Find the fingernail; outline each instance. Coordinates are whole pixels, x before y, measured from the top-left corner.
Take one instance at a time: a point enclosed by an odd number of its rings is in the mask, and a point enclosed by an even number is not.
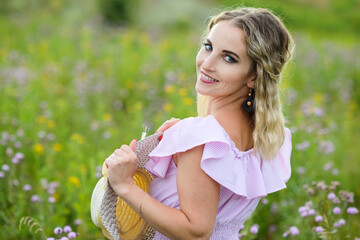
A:
[[[163,135],[162,134],[159,138],[158,137],[159,141],[161,141],[163,137]]]

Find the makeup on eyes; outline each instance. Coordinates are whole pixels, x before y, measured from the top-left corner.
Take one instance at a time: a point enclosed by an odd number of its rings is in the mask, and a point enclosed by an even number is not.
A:
[[[212,42],[208,39],[206,39],[206,40],[203,44],[206,50],[209,51],[207,48],[207,46],[210,46],[212,49]],[[240,60],[240,57],[235,53],[231,51],[227,50],[222,50],[223,53],[229,54],[235,56],[236,58]],[[239,61],[235,59],[231,56],[228,56],[232,58],[234,63],[238,62]]]

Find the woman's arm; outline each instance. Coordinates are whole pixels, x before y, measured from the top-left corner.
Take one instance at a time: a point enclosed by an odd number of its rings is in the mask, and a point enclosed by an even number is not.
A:
[[[200,167],[200,162],[203,150],[203,146],[199,146],[178,155],[177,186],[180,205],[180,209],[175,209],[167,206],[159,202],[132,182],[132,174],[129,174],[137,160],[133,151],[134,147],[134,141],[130,144],[131,148],[125,145],[121,147],[120,151],[116,150],[114,153],[120,157],[114,163],[110,160],[107,162],[109,174],[109,181],[115,192],[121,197],[154,228],[166,236],[172,239],[208,239],[212,234],[217,212],[220,188],[218,183],[208,176]],[[126,179],[119,177],[119,173],[126,174]]]

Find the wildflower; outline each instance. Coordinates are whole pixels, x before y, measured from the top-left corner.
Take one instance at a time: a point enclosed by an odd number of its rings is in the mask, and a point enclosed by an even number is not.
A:
[[[38,144],[35,144],[33,148],[36,153],[38,154],[42,154],[44,151],[44,146],[40,143],[36,143]]]
[[[310,216],[316,215],[314,214],[316,213],[314,209],[309,209],[308,214]]]
[[[62,149],[62,145],[59,143],[55,143],[52,147],[52,148],[54,152],[60,152]]]
[[[5,175],[4,172],[0,171],[0,178],[4,178]]]
[[[333,209],[333,213],[337,215],[338,214],[340,214],[341,210],[339,207],[336,207]]]
[[[55,135],[53,133],[49,133],[48,135],[47,133],[47,140],[52,141],[55,139]]]
[[[111,133],[109,131],[105,131],[103,134],[103,138],[105,139],[109,139],[111,137]]]
[[[32,189],[31,186],[32,185],[27,184],[23,186],[23,190],[26,191],[30,191]]]
[[[62,233],[63,232],[62,228],[58,227],[57,226],[54,230],[54,233],[57,234],[57,235]]]
[[[324,227],[318,226],[315,228],[315,231],[318,233],[322,233],[324,229],[322,228]]]
[[[346,221],[344,219],[340,219],[338,222],[339,226],[341,226],[345,225]]]
[[[7,164],[3,164],[5,165],[2,165],[2,169],[4,172],[8,172],[10,169],[10,168]]]
[[[194,100],[192,98],[188,97],[187,96],[184,100],[184,104],[189,106],[193,104],[194,102]]]
[[[51,237],[49,238],[46,239],[48,240],[55,240],[55,238]]]
[[[165,103],[163,107],[164,111],[166,112],[170,112],[171,111],[173,107],[171,103]]]
[[[112,118],[111,114],[107,113],[106,113],[102,115],[103,120],[106,122],[110,122],[112,119]]]
[[[69,234],[68,232],[68,237],[69,239],[73,239],[77,237],[75,236],[77,236],[75,232],[70,232]]]
[[[56,125],[54,120],[48,120],[47,125],[48,128],[54,128],[55,126]]]
[[[19,184],[18,179],[17,181],[16,179],[12,181],[13,186],[18,186]]]
[[[22,143],[19,141],[17,141],[14,143],[14,147],[17,148],[21,148],[22,147]]]
[[[318,151],[322,153],[329,154],[335,151],[335,148],[332,142],[330,141],[321,141],[319,142]]]
[[[328,194],[328,199],[330,200],[334,200],[336,197],[335,193],[332,192]]]
[[[40,197],[37,195],[33,195],[31,198],[31,202],[36,203],[34,202],[39,202],[40,201]]]
[[[48,198],[48,202],[51,203],[55,203],[56,201],[55,197],[51,196]]]
[[[359,213],[358,209],[355,207],[351,207],[347,208],[347,213],[351,215],[355,215]]]
[[[38,137],[42,139],[46,136],[46,135],[45,131],[39,131],[38,133]]]
[[[318,214],[315,218],[315,221],[318,222],[322,222],[323,221],[323,217],[319,215]]]
[[[338,175],[339,174],[339,170],[336,168],[335,167],[332,171],[333,176],[334,175]]]
[[[100,172],[96,172],[95,176],[98,180],[99,179],[102,177],[102,173]]]
[[[268,202],[269,202],[267,198],[262,198],[262,200],[261,200],[264,205],[268,204]]]
[[[84,143],[85,142],[85,138],[79,134],[75,133],[73,133],[70,138],[75,141],[79,143],[80,144]]]
[[[66,233],[70,233],[72,230],[70,226],[68,225],[67,224],[64,228],[64,232]]]
[[[255,224],[251,226],[250,229],[250,233],[255,234],[257,234],[259,229],[259,225],[257,224]]]
[[[71,176],[70,178],[69,176],[68,183],[70,183],[76,186],[76,187],[80,187],[80,182],[79,178],[75,177],[76,176]]]
[[[82,224],[82,220],[81,219],[77,219],[74,221],[75,225],[79,225]]]
[[[166,93],[170,93],[174,92],[175,89],[173,85],[167,85],[164,90]]]
[[[59,240],[68,240],[68,237],[63,237]]]
[[[297,150],[302,151],[306,150],[310,145],[309,141],[304,141],[304,142],[297,144],[295,147]]]
[[[297,172],[302,175],[305,174],[306,170],[305,167],[301,166],[297,168]]]
[[[289,236],[289,232],[284,232],[282,236],[286,238]]]
[[[329,171],[333,166],[333,163],[331,162],[329,162],[325,164],[323,168],[325,171]]]
[[[295,236],[299,235],[300,231],[299,230],[296,226],[291,226],[289,230],[292,235]]]
[[[269,226],[269,232],[275,232],[277,228],[276,225],[273,224]]]

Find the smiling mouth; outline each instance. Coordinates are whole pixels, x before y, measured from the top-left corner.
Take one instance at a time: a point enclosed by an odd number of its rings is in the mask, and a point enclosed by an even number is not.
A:
[[[219,82],[219,80],[214,79],[206,75],[202,72],[201,71],[200,79],[204,82]]]

